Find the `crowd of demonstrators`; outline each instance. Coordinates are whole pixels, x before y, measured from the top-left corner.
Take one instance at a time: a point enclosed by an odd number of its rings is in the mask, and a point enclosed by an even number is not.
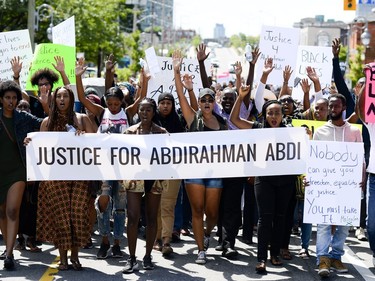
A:
[[[120,242],[124,237],[126,216],[127,220],[126,229],[129,255],[122,273],[131,273],[139,267],[135,253],[142,209],[143,204],[146,226],[146,248],[142,267],[147,270],[155,268],[151,256],[152,249],[161,251],[165,257],[173,253],[172,242],[180,236],[181,224],[174,231],[175,215],[178,195],[182,193],[181,186],[186,191],[192,214],[192,228],[198,251],[196,264],[207,263],[206,254],[214,226],[218,227],[218,246],[214,249],[222,251],[222,256],[231,259],[238,255],[235,243],[241,224],[243,228],[242,238],[249,243],[253,242],[254,211],[255,206],[259,217],[257,223],[257,263],[254,270],[259,273],[266,272],[269,249],[271,265],[278,266],[283,264],[280,258],[292,260],[289,244],[296,210],[303,210],[303,176],[287,175],[259,176],[252,180],[244,177],[165,180],[145,180],[103,181],[95,189],[89,181],[43,181],[37,189],[38,209],[30,220],[35,222],[34,226],[26,227],[26,222],[21,224],[18,232],[21,200],[25,187],[25,150],[22,145],[27,133],[36,130],[66,132],[69,126],[79,135],[83,133],[113,133],[131,135],[157,134],[245,129],[269,129],[290,127],[293,119],[328,121],[326,125],[316,130],[314,140],[353,141],[362,142],[361,134],[345,120],[345,111],[350,122],[356,122],[363,114],[364,103],[361,96],[353,98],[338,70],[338,54],[341,43],[336,39],[332,43],[334,77],[338,92],[344,95],[334,94],[328,99],[323,98],[319,77],[313,68],[306,67],[307,78],[299,82],[304,93],[302,104],[296,103],[288,86],[293,70],[287,65],[283,72],[284,82],[274,101],[265,97],[268,76],[274,69],[273,58],[266,58],[261,76],[253,100],[251,96],[255,65],[260,55],[258,47],[253,50],[247,79],[241,78],[242,68],[240,61],[234,64],[236,80],[222,87],[218,84],[213,84],[203,65],[209,55],[204,44],[200,44],[196,50],[203,88],[196,97],[193,88],[192,76],[180,73],[183,60],[181,51],[175,51],[172,58],[175,83],[181,114],[175,109],[175,99],[171,93],[160,93],[157,102],[146,97],[149,77],[141,70],[139,86],[116,82],[114,70],[116,62],[111,54],[105,62],[105,93],[102,99],[91,89],[84,89],[81,77],[86,69],[83,58],[77,61],[76,78],[78,98],[86,110],[86,115],[74,112],[74,98],[65,72],[64,57],[56,57],[53,67],[60,75],[49,69],[42,69],[33,74],[31,83],[38,86],[38,96],[23,94],[16,82],[7,81],[0,84],[1,117],[0,129],[1,149],[5,155],[11,155],[12,165],[0,165],[2,182],[0,192],[0,228],[5,239],[6,249],[3,254],[5,268],[12,269],[15,264],[12,253],[17,232],[20,238],[16,249],[23,250],[26,246],[35,251],[40,250],[35,243],[35,238],[53,243],[59,251],[60,259],[59,270],[82,270],[79,258],[79,248],[92,246],[91,235],[96,218],[101,239],[97,259],[106,259],[111,248],[112,257],[123,257]],[[348,228],[344,226],[318,225],[317,250],[318,275],[327,276],[331,267],[343,273],[348,271],[341,261],[345,239],[348,234]],[[301,250],[298,255],[308,259],[312,225],[301,222]],[[369,213],[374,212],[373,185],[373,159],[369,159],[371,145],[364,143],[369,175]],[[375,252],[375,226],[370,217],[367,223],[371,249]],[[18,57],[11,61],[15,81],[19,79],[22,63]],[[358,240],[366,239],[363,222],[366,215],[361,215],[361,225],[356,234]],[[58,81],[60,76],[65,86],[53,91],[53,85]],[[373,141],[374,131],[370,124],[365,124]],[[359,95],[363,79],[358,82],[354,92]],[[311,99],[309,79],[313,84],[315,93]],[[111,220],[113,218],[113,246],[111,247]],[[359,111],[354,113],[354,103],[358,100]],[[68,250],[71,250],[71,266],[68,265]],[[27,234],[29,241],[22,241],[23,234]],[[245,199],[243,214],[241,210],[243,195]],[[96,210],[96,216],[90,216],[90,210]],[[191,232],[185,226],[184,234]],[[189,103],[184,93],[189,95]]]

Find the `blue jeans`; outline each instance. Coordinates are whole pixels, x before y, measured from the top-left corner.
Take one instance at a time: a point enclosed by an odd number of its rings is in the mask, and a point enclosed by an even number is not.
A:
[[[301,224],[301,248],[307,250],[309,247],[310,240],[311,238],[312,228],[312,224],[310,223],[303,223],[304,207],[304,200],[297,200],[297,204],[296,209],[297,214],[300,213],[301,213],[302,217],[301,218],[302,223]]]
[[[373,253],[374,258],[375,256],[375,174],[370,173],[368,178],[367,187],[367,198],[368,202],[367,207],[368,207],[367,212],[367,230],[370,247]]]
[[[319,264],[320,257],[323,256],[330,258],[341,260],[341,257],[344,253],[344,244],[347,237],[349,233],[350,226],[336,226],[333,236],[331,233],[332,231],[332,225],[317,224],[317,237],[316,244],[317,260],[317,264]],[[331,245],[331,251],[328,250]]]
[[[114,238],[119,240],[123,238],[125,229],[125,219],[126,197],[126,191],[119,185],[118,181],[103,181],[101,195],[106,195],[110,196],[110,201],[105,211],[100,213],[98,201],[99,197],[95,200],[95,206],[97,211],[97,215],[99,232],[101,236],[108,236],[110,233],[110,219],[112,214],[114,222],[113,230],[113,234]]]

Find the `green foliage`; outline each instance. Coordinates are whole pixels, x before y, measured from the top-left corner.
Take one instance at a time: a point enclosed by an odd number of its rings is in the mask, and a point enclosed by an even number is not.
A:
[[[246,45],[246,43],[250,43],[250,45],[254,46],[259,44],[259,36],[246,36],[245,34],[241,33],[237,34],[239,35],[232,35],[230,38],[230,43],[231,47],[240,48],[244,49]]]
[[[364,76],[363,71],[363,55],[365,51],[365,47],[361,45],[358,45],[356,49],[356,53],[353,59],[350,59],[349,63],[350,67],[349,78],[352,82],[352,85],[355,85],[360,78]]]
[[[133,72],[128,68],[124,68],[120,69],[116,69],[116,73],[118,76],[118,81],[122,82],[127,81],[128,81],[128,79],[132,76]]]
[[[202,41],[202,39],[200,35],[196,35],[192,38],[191,43],[196,49],[198,46]]]
[[[129,55],[131,57],[131,61],[132,61],[129,67],[132,73],[136,73],[140,71],[141,67],[139,64],[139,60],[145,56],[143,49],[141,48],[140,39],[140,31],[137,31],[131,34],[130,34],[126,37],[125,38],[123,42],[124,42],[125,55]]]
[[[9,31],[25,29],[27,28],[27,17],[28,1],[24,1],[20,2],[19,0],[7,0],[0,2],[0,32],[4,32]]]

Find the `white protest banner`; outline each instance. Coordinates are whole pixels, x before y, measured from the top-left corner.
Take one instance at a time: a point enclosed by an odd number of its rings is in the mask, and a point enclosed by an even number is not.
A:
[[[145,50],[145,53],[146,59],[150,73],[152,77],[156,77],[154,76],[161,71],[160,67],[158,63],[158,58],[155,51],[154,47],[153,46]]]
[[[297,77],[301,79],[308,78],[306,73],[306,67],[310,66],[310,67],[314,68],[316,73],[319,78],[320,83],[323,90],[326,86],[331,86],[332,70],[332,60],[333,56],[331,47],[313,46],[309,46],[299,45],[298,50],[296,68],[292,69]],[[298,86],[293,88],[292,94],[293,98],[299,101],[303,101],[303,93],[302,89],[299,84]],[[315,94],[314,86],[312,85],[310,89],[310,96]],[[309,84],[311,84],[311,80],[309,80]]]
[[[295,28],[285,28],[273,26],[262,26],[262,29],[260,37],[259,48],[261,51],[261,55],[258,60],[256,71],[256,77],[260,78],[264,64],[265,59],[269,57],[273,58],[274,68],[270,75],[269,75],[267,83],[278,85],[283,85],[283,71],[286,65],[290,65],[293,70],[295,68],[297,57],[297,53],[299,42],[299,34],[300,30]],[[290,84],[294,79],[294,71],[290,80]]]
[[[72,133],[60,132],[36,132],[28,135],[32,140],[27,147],[27,180],[82,180],[163,179],[208,178],[239,177],[261,175],[301,174],[305,172],[305,157],[307,141],[307,135],[304,128],[276,128],[274,129],[246,130],[146,135],[106,134],[87,134],[80,136],[76,136]]]
[[[32,60],[33,56],[32,49],[30,41],[29,31],[27,30],[20,30],[0,33],[0,81],[7,80],[13,80],[13,73],[11,65],[11,59],[16,56],[20,58],[21,63],[22,61],[22,69],[20,75],[20,84],[22,89],[25,89],[27,80],[29,73],[30,64]]]
[[[51,41],[55,44],[59,44],[68,46],[72,47],[76,47],[75,34],[75,17],[73,16],[57,25],[52,28],[52,37],[53,41]]]
[[[160,67],[161,71],[155,74],[155,76],[150,78],[148,85],[148,91],[147,96],[157,101],[158,97],[161,93],[166,92],[171,93],[175,98],[176,104],[178,108],[179,106],[178,99],[175,90],[174,74],[173,70],[172,57],[158,57],[158,64]],[[181,75],[188,74],[193,76],[194,92],[198,97],[199,90],[202,89],[202,84],[200,76],[199,64],[197,59],[187,59],[185,57],[181,66]],[[208,64],[205,64],[207,73],[210,74],[209,69]],[[186,96],[188,96],[187,90],[185,92]]]
[[[310,141],[307,156],[307,172],[306,179],[310,185],[305,187],[304,218],[304,223],[358,226],[360,221],[360,208],[361,192],[360,183],[362,179],[363,158],[364,152],[363,143],[319,141]]]

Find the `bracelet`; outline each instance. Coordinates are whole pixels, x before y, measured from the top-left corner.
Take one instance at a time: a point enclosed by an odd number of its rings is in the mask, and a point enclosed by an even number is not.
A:
[[[19,76],[17,77],[13,76],[14,81],[15,80],[17,80],[21,77]]]
[[[188,89],[188,92],[190,92],[194,91],[194,89]]]

